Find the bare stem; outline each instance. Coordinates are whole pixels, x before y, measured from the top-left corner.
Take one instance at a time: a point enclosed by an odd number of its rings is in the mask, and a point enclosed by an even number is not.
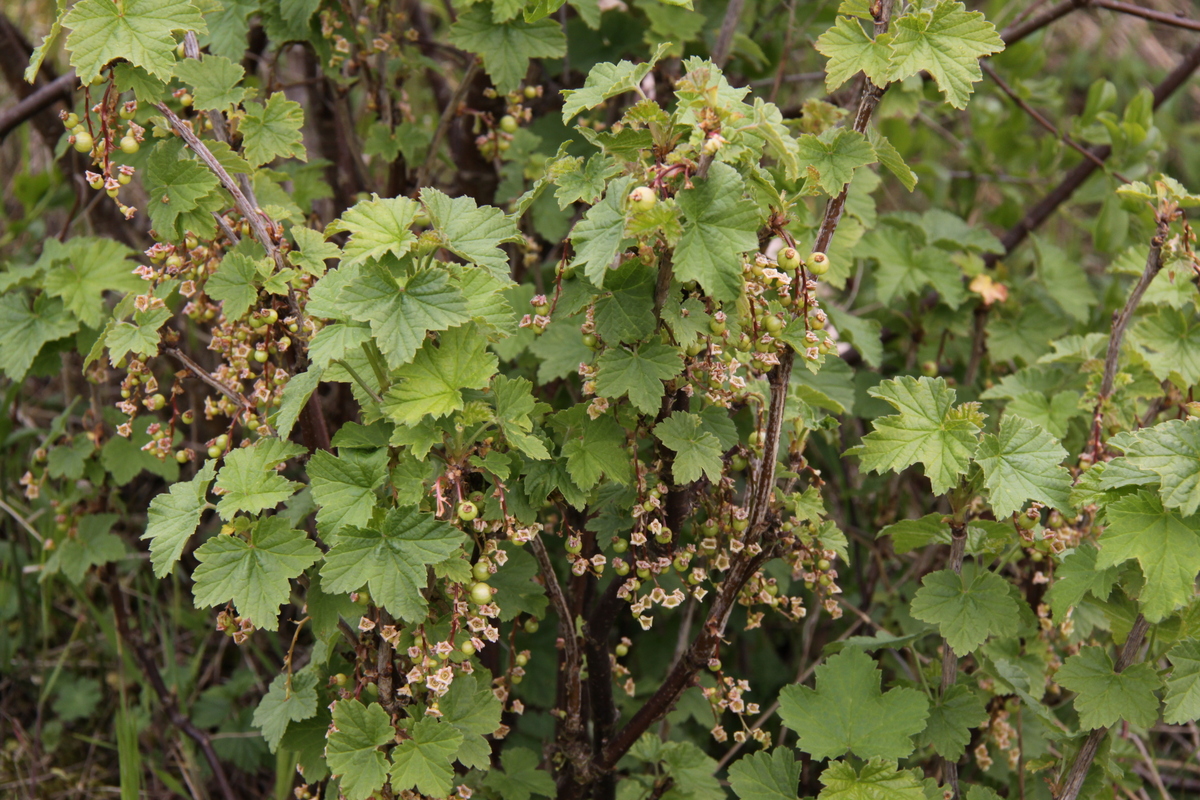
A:
[[[1153,22],[1184,29],[1195,31],[1200,31],[1200,22],[1182,15],[1164,12],[1116,0],[1089,0],[1092,6],[1103,8],[1120,13],[1139,17]]]
[[[164,347],[164,352],[180,361],[186,369],[206,384],[224,395],[244,410],[249,409],[252,405],[245,396],[220,382],[183,352],[173,347]]]
[[[448,131],[451,124],[458,113],[458,108],[462,103],[480,67],[478,59],[473,59],[457,88],[444,109],[427,152],[426,157],[417,174],[416,187],[424,187],[427,183],[440,146]]]
[[[1080,749],[1071,767],[1057,800],[1077,800],[1087,774],[1101,743],[1108,732],[1108,728],[1099,728],[1092,731]],[[1131,665],[1139,650],[1150,625],[1143,615],[1139,613],[1132,627],[1115,665],[1115,672],[1120,673]]]
[[[1124,334],[1139,303],[1150,284],[1163,267],[1162,247],[1168,232],[1169,217],[1160,214],[1143,272],[1120,312],[1114,314],[1106,356],[1104,372],[1093,415],[1092,433],[1086,451],[1093,459],[1100,451],[1100,429],[1104,405],[1112,394]]]

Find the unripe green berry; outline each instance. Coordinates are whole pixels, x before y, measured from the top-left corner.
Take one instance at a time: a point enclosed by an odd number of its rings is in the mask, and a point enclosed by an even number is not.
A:
[[[499,126],[502,131],[509,134],[515,133],[519,129],[518,121],[511,115],[504,115],[499,122]]]
[[[126,154],[131,155],[137,153],[140,149],[140,144],[134,136],[126,135],[120,140],[120,149]]]
[[[459,519],[465,522],[470,522],[474,520],[478,517],[478,509],[476,505],[469,501],[464,501],[458,505],[457,512]]]
[[[653,190],[645,186],[638,186],[631,191],[628,197],[629,205],[632,210],[642,212],[650,210],[656,204],[657,198]]]
[[[534,618],[530,618],[525,621],[523,628],[527,633],[532,634],[537,632],[540,626],[538,620]]]
[[[492,588],[488,583],[480,581],[472,585],[470,592],[471,600],[477,604],[483,605],[491,602],[493,594]]]
[[[826,254],[822,252],[813,252],[806,267],[811,274],[818,276],[826,274],[830,267],[830,263]]]
[[[777,257],[778,266],[782,269],[790,271],[800,267],[801,261],[798,251],[792,247],[787,247],[780,251]]]
[[[623,643],[618,643],[615,648],[615,654],[619,657],[624,657],[628,655],[629,649],[627,645]]]

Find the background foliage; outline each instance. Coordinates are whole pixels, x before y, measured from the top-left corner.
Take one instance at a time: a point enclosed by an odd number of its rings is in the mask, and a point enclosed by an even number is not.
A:
[[[5,175],[0,233],[0,531],[0,793],[17,797],[534,797],[880,800],[1188,796],[1200,788],[1200,610],[1195,583],[1200,567],[1200,329],[1190,208],[1200,203],[1196,116],[1200,23],[1186,4],[1119,2],[711,2],[83,0],[8,4],[0,18],[0,167]]]

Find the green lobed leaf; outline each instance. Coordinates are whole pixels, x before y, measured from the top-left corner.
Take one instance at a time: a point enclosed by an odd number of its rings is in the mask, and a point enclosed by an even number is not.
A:
[[[1182,389],[1200,383],[1200,321],[1192,309],[1178,309],[1160,306],[1153,313],[1142,318],[1130,333],[1130,339],[1142,354],[1159,380],[1174,380]]]
[[[818,795],[818,800],[927,800],[922,784],[912,772],[898,770],[895,764],[880,758],[872,759],[859,770],[847,762],[833,762],[821,773],[820,780],[824,787]]]
[[[70,31],[65,44],[71,55],[70,62],[84,85],[88,84],[112,61],[122,59],[165,81],[170,78],[175,63],[176,31],[207,32],[207,27],[196,6],[189,0],[121,0],[120,5],[114,0],[82,0],[73,6],[61,22]]]
[[[415,358],[396,372],[397,381],[384,397],[384,412],[396,422],[405,426],[417,423],[425,416],[442,417],[463,407],[462,390],[467,389],[483,389],[497,369],[497,356],[488,352],[486,339],[479,335],[473,324],[451,329],[440,335],[437,348],[429,341],[417,352]]]
[[[790,748],[777,747],[769,753],[762,751],[744,756],[729,767],[729,783],[740,800],[795,800],[798,794],[801,765]]]
[[[227,521],[240,511],[252,514],[274,507],[292,495],[299,485],[280,476],[274,468],[288,459],[307,452],[302,446],[276,438],[265,438],[248,447],[239,448],[225,456],[215,487],[223,497],[217,505],[217,512]]]
[[[860,758],[898,759],[908,756],[914,749],[911,737],[923,730],[928,713],[928,702],[923,693],[915,689],[897,688],[881,693],[880,686],[882,675],[871,658],[858,648],[848,648],[816,668],[816,689],[794,684],[784,687],[780,695],[780,714],[784,724],[799,734],[798,747],[817,759],[834,758],[851,751]]]
[[[391,781],[392,788],[398,791],[415,789],[422,794],[434,797],[445,797],[451,790],[455,774],[453,766],[454,757],[462,742],[462,733],[454,727],[431,716],[424,716],[415,723],[409,731],[410,737],[401,741],[392,754]]]
[[[194,534],[207,503],[207,491],[216,473],[216,460],[208,460],[190,481],[178,482],[172,485],[167,492],[158,494],[151,502],[148,510],[146,531],[141,538],[149,541],[151,560],[155,576],[161,578],[168,574],[179,559],[188,539]]]
[[[1099,601],[1107,599],[1118,576],[1118,569],[1114,566],[1102,569],[1097,566],[1099,551],[1092,542],[1081,542],[1079,546],[1065,557],[1054,572],[1054,581],[1046,596],[1056,619],[1063,620],[1071,607],[1078,605],[1089,592]]]
[[[267,103],[247,102],[245,106],[245,116],[239,126],[243,139],[243,151],[247,162],[256,167],[280,157],[308,159],[301,131],[304,121],[303,109],[298,102],[290,100],[281,92],[274,92],[268,99]]]
[[[1009,593],[1009,584],[1002,577],[972,562],[964,563],[961,576],[946,568],[926,575],[913,600],[910,611],[914,618],[935,625],[957,655],[962,656],[972,652],[991,635],[1009,636],[1016,635],[1019,609],[1016,602]]]
[[[1144,728],[1154,724],[1158,720],[1159,702],[1155,694],[1162,682],[1151,665],[1137,662],[1117,674],[1112,659],[1101,646],[1083,647],[1079,653],[1066,659],[1054,678],[1063,687],[1078,694],[1073,702],[1079,715],[1081,728],[1088,729],[1110,727],[1120,720],[1124,720],[1135,726]]]
[[[457,675],[446,694],[439,701],[439,708],[442,713],[442,720],[457,729],[462,735],[462,741],[454,758],[465,766],[486,770],[491,766],[491,746],[484,737],[492,734],[500,727],[502,704],[492,691],[490,679],[483,678],[481,673]]]
[[[501,754],[501,763],[503,768],[493,768],[487,771],[482,784],[506,800],[529,800],[533,794],[549,798],[556,797],[556,786],[549,772],[538,769],[539,757],[528,748],[505,747]]]
[[[368,524],[377,501],[375,490],[387,479],[388,452],[385,447],[377,450],[342,449],[336,457],[327,451],[317,450],[309,459],[307,468],[313,499],[318,506],[317,522],[322,534],[334,536],[346,526],[364,526]]]
[[[414,200],[403,197],[382,199],[373,193],[370,200],[363,200],[348,209],[327,227],[326,233],[345,232],[351,234],[343,249],[342,267],[363,263],[369,259],[377,259],[389,253],[401,258],[411,250],[416,241],[416,236],[410,229],[419,206]]]
[[[891,35],[885,34],[877,40],[868,35],[859,21],[849,17],[839,16],[832,27],[826,30],[815,42],[816,50],[829,59],[826,68],[826,91],[832,92],[861,71],[877,85],[886,85],[890,68],[891,49],[890,44]]]
[[[307,669],[290,675],[286,673],[276,676],[254,712],[253,724],[261,730],[271,752],[275,752],[288,727],[289,722],[300,722],[316,715],[318,710],[317,683],[317,673]]]
[[[207,280],[204,287],[206,293],[213,299],[221,302],[224,315],[229,320],[237,320],[245,316],[258,297],[258,287],[259,269],[264,263],[269,264],[266,259],[255,260],[242,253],[229,253],[221,261],[216,271]]]
[[[889,78],[895,82],[927,70],[933,77],[948,103],[959,109],[964,108],[973,90],[973,84],[983,78],[978,59],[1002,51],[1005,45],[993,25],[978,11],[968,12],[959,0],[942,0],[930,9],[911,12],[893,20],[894,36],[891,43],[893,51]]]
[[[368,584],[373,598],[395,616],[412,623],[424,619],[428,603],[420,591],[426,584],[426,566],[442,562],[458,551],[466,536],[461,531],[413,508],[390,509],[378,529],[352,527],[344,528],[327,554],[321,572],[324,590],[331,592],[351,592]]]
[[[518,19],[496,24],[487,5],[479,3],[460,15],[450,30],[449,41],[456,46],[479,56],[488,74],[499,92],[505,94],[518,88],[526,73],[530,58],[558,58],[566,53],[566,38],[559,24],[552,19],[542,19],[531,24]]]
[[[0,329],[5,333],[0,339],[0,368],[11,381],[18,383],[23,380],[34,360],[45,344],[72,334],[79,328],[79,321],[66,311],[62,300],[42,294],[35,299],[31,307],[24,293],[14,292],[0,296]]]
[[[683,233],[674,254],[675,277],[682,282],[696,280],[712,298],[723,302],[736,300],[742,293],[742,271],[744,254],[758,249],[759,212],[756,203],[743,202],[744,185],[742,179],[734,168],[721,162],[713,162],[707,178],[693,181],[694,188],[682,190],[676,198],[685,218]]]
[[[555,415],[556,421],[571,421],[565,432],[562,453],[567,459],[566,466],[573,482],[586,491],[595,486],[605,474],[618,483],[627,484],[632,477],[624,430],[611,415],[605,414],[593,420],[587,417],[585,404],[581,404]]]
[[[918,743],[930,743],[936,752],[944,758],[955,761],[961,758],[971,740],[971,730],[988,721],[990,716],[986,707],[971,689],[962,684],[955,684],[946,689],[930,706],[928,725],[918,738]]]
[[[131,249],[114,240],[85,236],[77,236],[68,240],[62,251],[64,258],[52,260],[44,280],[43,287],[49,296],[61,298],[67,310],[74,314],[84,326],[100,328],[108,312],[104,297],[106,291],[128,293],[148,286],[133,270],[133,264],[127,258],[134,253]]]
[[[603,200],[590,208],[572,230],[570,236],[575,254],[573,265],[578,269],[582,269],[587,279],[597,286],[603,286],[607,275],[626,240],[623,204],[630,182],[629,178],[618,178],[610,183]]]
[[[192,87],[193,107],[198,110],[213,110],[224,111],[241,103],[246,93],[244,88],[239,86],[245,73],[243,68],[229,59],[218,55],[205,54],[199,59],[184,59],[175,67],[175,77]]]
[[[664,381],[674,378],[682,371],[683,365],[677,349],[660,343],[649,342],[633,350],[617,347],[607,349],[597,361],[596,392],[601,397],[616,399],[627,393],[631,403],[644,414],[656,414],[665,391]]]
[[[1200,642],[1189,640],[1176,645],[1166,654],[1173,668],[1166,679],[1165,706],[1163,714],[1164,721],[1170,724],[1188,724],[1200,717]]]
[[[496,592],[493,599],[500,609],[499,619],[505,623],[523,613],[540,619],[544,614],[549,602],[544,586],[536,580],[539,575],[538,563],[525,549],[510,543],[504,543],[500,546],[507,554],[507,561],[487,580]]]
[[[615,64],[604,62],[594,65],[589,72],[582,89],[562,91],[562,95],[565,101],[562,114],[563,122],[568,123],[575,115],[584,110],[594,108],[610,98],[637,88],[670,46],[664,44],[659,46],[648,61],[637,64],[623,60]]]
[[[800,163],[808,165],[817,170],[819,176],[816,181],[826,193],[832,196],[838,195],[853,178],[855,169],[877,161],[874,149],[864,135],[856,131],[838,127],[820,135],[806,134],[798,139]]]
[[[122,558],[127,552],[122,540],[110,531],[119,518],[117,514],[89,514],[80,518],[72,532],[55,540],[56,547],[47,560],[41,580],[60,572],[75,586],[80,586],[88,569]]]
[[[428,210],[430,218],[445,248],[467,260],[484,268],[507,283],[511,284],[509,258],[500,245],[507,242],[519,241],[520,237],[515,220],[496,208],[489,206],[477,207],[475,201],[469,197],[452,198],[434,188],[424,188],[420,197]]]
[[[197,208],[200,201],[219,187],[219,180],[208,168],[186,155],[175,142],[165,141],[156,146],[150,156],[145,171],[145,188],[148,196],[146,210],[155,229],[163,233],[175,233],[177,220],[183,215]]]
[[[1140,490],[1108,505],[1106,511],[1108,523],[1099,541],[1100,549],[1097,565],[1101,570],[1136,558],[1146,582],[1138,594],[1138,602],[1147,619],[1152,622],[1159,622],[1193,597],[1197,575],[1200,570],[1200,517],[1182,515],[1164,507],[1160,498],[1146,490]]]
[[[303,226],[293,226],[290,232],[297,248],[288,252],[288,262],[316,278],[326,274],[326,260],[341,258],[341,250],[336,244],[325,241],[324,235],[319,232]]]
[[[1070,509],[1069,499],[1072,477],[1062,463],[1068,453],[1053,437],[1039,426],[1018,416],[1006,416],[1001,423],[998,435],[986,434],[980,444],[975,459],[983,470],[986,485],[990,491],[990,502],[997,517],[1005,517],[1021,509],[1028,498],[1064,510]]]
[[[1183,515],[1191,515],[1200,509],[1200,419],[1170,420],[1137,431],[1117,445],[1125,450],[1128,462],[1139,469],[1157,474],[1161,483],[1160,493],[1165,507],[1179,509]]]
[[[718,438],[712,433],[704,429],[703,420],[698,415],[677,411],[654,427],[654,433],[666,447],[675,452],[675,458],[672,464],[674,484],[683,485],[696,481],[703,475],[714,483],[720,480],[723,468],[722,451]]]
[[[290,581],[321,558],[321,553],[302,531],[292,529],[289,521],[281,516],[262,518],[251,527],[248,542],[237,535],[220,534],[212,537],[194,552],[199,563],[193,574],[195,603],[197,608],[222,604],[232,600],[240,615],[253,621],[256,628],[276,631],[280,606],[288,601],[291,589]]]
[[[868,391],[871,395],[886,401],[900,413],[877,418],[872,432],[865,436],[861,445],[847,452],[860,456],[866,469],[877,472],[898,471],[917,463],[922,464],[936,494],[943,494],[955,485],[968,466],[977,446],[978,414],[971,403],[955,407],[956,392],[940,378],[902,376],[882,383]]]
[[[440,268],[420,269],[401,283],[381,264],[368,264],[359,269],[357,277],[342,288],[339,299],[344,314],[350,319],[369,323],[377,345],[393,369],[409,364],[422,346],[429,331],[443,331],[468,321],[466,300],[458,290],[451,285],[448,273]]]
[[[383,786],[388,776],[388,761],[379,747],[394,740],[395,732],[388,714],[378,703],[364,706],[358,699],[340,699],[333,706],[333,724],[325,751],[329,770],[335,776],[340,776],[339,788],[348,800],[365,800]]]

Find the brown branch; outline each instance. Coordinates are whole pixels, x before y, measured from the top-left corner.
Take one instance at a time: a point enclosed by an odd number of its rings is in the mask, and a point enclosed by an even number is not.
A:
[[[772,370],[768,377],[771,392],[766,425],[763,458],[752,476],[749,509],[749,541],[755,541],[766,520],[766,516],[773,493],[780,437],[786,412],[787,394],[796,353],[788,349],[780,355],[778,364]],[[836,196],[829,200],[812,252],[826,252],[840,222],[846,204],[848,185]],[[886,88],[877,85],[868,79],[864,85],[852,130],[865,134],[871,118]],[[887,32],[892,8],[892,0],[879,0],[875,6],[877,13],[874,29],[876,37]]]
[[[181,711],[174,697],[166,685],[155,661],[147,651],[140,635],[136,636],[129,626],[129,610],[126,604],[126,597],[119,585],[118,578],[109,566],[101,571],[109,592],[119,636],[129,647],[147,680],[155,692],[173,724],[197,744],[209,766],[225,800],[235,800],[235,795],[228,778],[207,734],[196,726],[186,714]]]
[[[1056,800],[1076,800],[1079,794],[1092,762],[1109,728],[1099,728],[1092,731],[1080,749],[1071,767],[1061,793]],[[1132,627],[1115,665],[1115,672],[1121,673],[1132,664],[1148,630],[1149,624],[1143,615],[1139,613]]]
[[[1120,312],[1114,313],[1102,381],[1094,410],[1091,436],[1085,452],[1094,459],[1100,451],[1101,422],[1104,405],[1112,393],[1124,334],[1139,303],[1150,284],[1163,267],[1162,248],[1168,232],[1170,215],[1159,214],[1156,231],[1151,240],[1151,245],[1143,272]]]
[[[564,664],[566,683],[566,705],[564,723],[565,729],[572,744],[579,741],[583,735],[581,662],[575,622],[545,546],[539,536],[530,540],[530,548],[538,563],[549,596],[559,618],[559,633],[563,642]],[[578,762],[575,767],[580,767],[587,754],[570,752],[565,754]]]
[[[392,616],[381,606],[378,610],[379,616],[378,620],[379,632],[376,656],[376,679],[379,692],[379,700],[385,711],[394,716],[400,709],[395,691],[394,678],[393,647],[383,636],[382,628],[393,623]]]
[[[1070,13],[1088,5],[1090,0],[1064,0],[1064,1],[1023,22],[1015,24],[1004,29],[1000,35],[1006,46],[1010,47],[1020,41]]]
[[[754,556],[740,559],[733,565],[700,633],[654,694],[643,704],[628,723],[620,729],[602,751],[596,767],[604,772],[612,770],[617,762],[650,726],[669,711],[682,693],[693,683],[695,675],[713,658],[741,589],[745,584],[773,554],[769,548]]]
[[[246,397],[216,379],[187,355],[173,347],[164,347],[163,352],[179,360],[185,367],[190,372],[203,382],[224,395],[244,410],[249,409],[252,405]]]
[[[1189,18],[1179,14],[1172,14],[1116,0],[1090,0],[1090,4],[1095,7],[1103,8],[1120,13],[1139,17],[1154,22],[1170,26],[1195,31],[1200,31],[1200,21]]]
[[[479,60],[474,58],[444,109],[423,163],[417,173],[416,186],[420,188],[426,186],[431,171],[441,144],[458,112],[459,107],[463,102],[480,68]]]
[[[172,128],[184,141],[186,145],[216,176],[223,187],[229,192],[242,216],[248,222],[255,237],[273,260],[278,270],[283,270],[286,266],[272,232],[275,226],[273,221],[251,203],[239,186],[188,125],[164,104],[160,103],[155,106],[164,116]],[[271,231],[267,226],[269,222]]]
[[[732,42],[746,0],[729,0],[723,20],[711,56],[711,60],[719,69],[724,67],[730,54]]]
[[[948,566],[956,575],[961,575],[967,535],[965,518],[959,519],[957,513],[951,524],[951,545]],[[955,683],[958,670],[958,658],[947,640],[943,636],[943,652],[940,689],[943,694]],[[944,758],[946,782],[951,788],[952,798],[960,798],[960,792],[957,767],[957,762]]]
[[[76,82],[76,76],[73,70],[40,87],[13,106],[0,113],[0,144],[10,132],[58,101],[70,102]]]
[[[1124,333],[1138,304],[1154,278],[1163,267],[1162,248],[1168,231],[1169,219],[1159,218],[1155,234],[1151,241],[1151,245],[1143,272],[1121,311],[1114,316],[1105,362],[1105,369],[1100,391],[1101,398],[1107,398],[1112,392],[1119,356],[1119,352]]]

